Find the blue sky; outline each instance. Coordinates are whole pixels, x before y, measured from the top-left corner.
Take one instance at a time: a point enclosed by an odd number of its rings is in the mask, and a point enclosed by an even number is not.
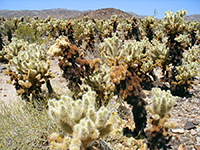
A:
[[[200,0],[95,0],[43,0],[0,0],[0,10],[6,9],[9,10],[35,10],[46,9],[59,8],[63,8],[71,10],[93,10],[103,8],[115,8],[120,9],[127,12],[133,12],[139,15],[153,15],[154,13],[154,9],[156,9],[158,13],[155,17],[159,18],[163,18],[164,14],[164,12],[170,10],[175,12],[181,9],[184,9],[188,11],[187,15],[196,14],[200,14]]]

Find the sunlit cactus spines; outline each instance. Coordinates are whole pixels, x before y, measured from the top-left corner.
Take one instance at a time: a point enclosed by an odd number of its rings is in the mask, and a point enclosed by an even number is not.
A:
[[[78,150],[82,148],[86,148],[88,144],[103,137],[107,135],[112,131],[112,127],[115,121],[114,120],[116,114],[115,113],[111,113],[108,109],[102,106],[99,110],[96,110],[95,105],[96,93],[93,91],[88,91],[87,93],[82,96],[82,100],[73,100],[71,97],[67,96],[62,96],[60,100],[53,99],[49,101],[49,113],[52,118],[55,119],[59,126],[61,126],[62,130],[66,133],[67,133],[72,136],[71,141],[69,148],[73,150],[77,149]],[[59,148],[61,147],[56,147]]]
[[[109,66],[116,65],[120,64],[119,63],[119,61],[123,55],[123,51],[121,51],[119,50],[121,45],[122,45],[122,40],[120,40],[115,34],[112,38],[108,38],[104,39],[104,41],[105,42],[101,43],[100,51],[102,51],[101,53],[104,59],[108,60]]]
[[[8,59],[10,63],[8,66],[7,75],[8,73],[11,77],[10,82],[15,81],[15,83],[14,84],[18,94],[22,96],[24,98],[28,100],[29,99],[28,97],[32,94],[33,97],[38,97],[38,94],[41,93],[41,86],[47,81],[50,87],[49,77],[50,79],[52,76],[50,72],[49,73],[50,63],[46,57],[42,45],[30,44],[29,43],[22,40],[13,39],[11,43],[6,48],[7,53],[6,56]],[[14,70],[10,69],[11,64],[12,65],[14,66]]]
[[[122,46],[122,51],[125,57],[126,58],[124,58],[127,63],[137,61],[141,61],[145,56],[146,55],[144,51],[147,46],[148,48],[149,44],[147,38],[142,39],[144,40],[138,41],[134,40],[125,42]]]
[[[151,92],[152,94],[153,109],[152,113],[153,112],[158,115],[162,118],[171,110],[176,101],[177,97],[172,96],[172,95],[169,90],[167,92],[163,91],[159,88],[152,88]]]
[[[68,42],[63,38],[60,39],[59,37],[56,41],[56,43],[50,47],[49,52],[48,50],[47,54],[55,56],[62,56],[62,54],[64,50],[65,47],[66,49]]]
[[[105,64],[104,64],[100,66],[98,70],[94,71],[93,74],[90,75],[89,78],[82,79],[85,81],[83,81],[84,85],[80,85],[81,88],[84,88],[85,86],[85,84],[90,86],[92,90],[96,91],[97,95],[96,100],[99,106],[100,105],[106,105],[113,96],[114,95],[115,85],[109,80],[111,80],[110,75],[111,68],[109,67]]]
[[[14,57],[18,55],[18,54],[21,50],[25,50],[27,48],[28,44],[28,42],[27,42],[22,39],[18,40],[17,38],[12,38],[12,42],[8,45],[4,47],[4,49],[6,52],[5,58],[9,60],[10,60]]]
[[[170,11],[165,12],[164,20],[165,22],[163,23],[170,24],[171,24],[173,28],[176,27],[177,23],[180,25],[181,21],[182,23],[183,21],[184,16],[187,14],[187,10],[186,12],[183,8],[182,10],[180,10],[174,14],[174,13],[169,10]]]
[[[171,137],[172,136],[168,133],[169,129],[173,128],[174,127],[173,122],[169,122],[168,119],[170,117],[169,112],[173,107],[176,101],[177,97],[172,96],[171,92],[169,90],[167,91],[163,91],[159,88],[152,88],[151,92],[152,96],[152,106],[148,105],[147,104],[146,109],[150,112],[152,116],[150,117],[149,122],[151,124],[145,131],[147,138],[148,143],[148,147],[151,149],[159,149],[163,147],[164,146],[163,143],[167,143],[170,141]]]

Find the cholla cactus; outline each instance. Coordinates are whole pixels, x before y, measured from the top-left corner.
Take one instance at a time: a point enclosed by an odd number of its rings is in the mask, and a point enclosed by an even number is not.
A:
[[[152,126],[145,130],[148,142],[148,145],[150,149],[162,149],[163,146],[169,142],[171,137],[168,133],[168,131],[169,129],[174,127],[173,122],[168,122],[169,115],[168,114],[169,112],[172,108],[177,98],[171,95],[170,91],[164,92],[166,91],[161,91],[161,89],[159,88],[154,88],[151,90],[152,96],[153,107],[151,108],[149,105],[145,107],[151,112],[153,116],[151,116],[149,122]]]
[[[12,71],[9,67],[9,73],[7,73],[11,75],[11,80],[10,82],[15,79],[15,86],[18,94],[19,94],[25,98],[29,98],[26,96],[30,96],[30,94],[33,94],[34,98],[35,96],[36,98],[41,91],[41,85],[45,83],[48,79],[52,77],[50,72],[48,72],[48,71],[50,67],[50,61],[49,63],[46,57],[45,59],[45,53],[42,47],[38,45],[34,44],[27,44],[25,41],[24,43],[28,45],[24,46],[22,40],[21,46],[22,46],[20,50],[17,54],[17,56],[11,55],[10,53],[9,58],[13,57],[10,61],[10,63],[14,66],[15,70],[16,71]],[[8,68],[10,65],[9,63]],[[13,42],[15,41],[14,39]]]
[[[143,30],[144,33],[142,33],[144,37],[144,34],[149,40],[150,42],[154,37],[154,33],[155,19],[153,16],[148,16],[143,19],[145,20],[142,20],[143,24],[143,28],[144,32]]]
[[[101,42],[100,51],[102,51],[102,55],[107,61],[109,66],[116,65],[118,65],[120,60],[123,55],[123,51],[120,51],[119,49],[122,44],[122,40],[119,39],[116,35],[116,33],[112,38],[108,38],[104,39],[104,41],[102,44]]]
[[[50,66],[50,62],[47,62],[47,59],[45,58],[45,54],[43,50],[42,51],[42,47],[35,44],[31,44],[27,47],[30,49],[24,50],[19,52],[17,57],[14,57],[11,62],[14,65],[15,69],[19,74],[23,74],[28,75],[28,79],[33,80],[36,76],[40,74],[40,78],[45,76],[46,72],[47,73]]]
[[[199,22],[195,20],[196,21],[191,22],[186,26],[188,34],[191,40],[191,46],[195,45],[196,44],[200,44],[200,36],[199,32],[200,24]]]
[[[183,85],[186,84],[190,85],[188,84],[193,83],[189,80],[196,76],[200,75],[199,72],[200,65],[199,62],[188,62],[190,63],[183,61],[182,66],[180,66],[176,67],[177,72],[178,70],[178,75],[176,76],[175,77],[178,82],[177,84]],[[185,90],[189,90],[186,88],[189,88],[189,86],[184,87],[187,89]]]
[[[50,47],[49,52],[48,50],[47,54],[57,56],[62,56],[62,54],[65,48],[67,47],[68,43],[65,39],[60,37],[61,38],[56,39],[56,43]]]
[[[20,39],[20,40],[16,38],[12,38],[12,42],[8,45],[4,47],[4,51],[6,52],[5,58],[9,60],[10,60],[14,57],[18,55],[18,53],[22,50],[23,52],[26,48],[27,50],[28,44],[28,42],[26,42],[22,39]]]
[[[175,103],[175,102],[177,98],[177,97],[172,96],[169,90],[167,92],[163,91],[162,92],[160,88],[154,88],[151,90],[152,96],[153,108],[150,108],[148,105],[148,108],[152,114],[155,114],[155,118],[157,120],[156,118],[163,118],[171,109]]]
[[[102,65],[101,64],[98,70],[93,72],[93,74],[89,76],[90,77],[86,79],[86,78],[83,79],[85,84],[89,85],[92,89],[93,90],[97,93],[97,97],[96,100],[99,106],[107,104],[114,94],[115,86],[114,84],[110,82],[110,69],[112,69],[105,64]],[[82,84],[81,87],[82,91],[86,91],[83,89],[82,90],[82,85],[84,89],[84,87]]]
[[[151,57],[154,61],[158,61],[158,60],[162,62],[163,63],[167,61],[168,59],[169,52],[169,48],[167,47],[165,43],[160,43],[158,40],[154,39],[150,42],[152,42],[152,46],[150,50],[150,53]]]
[[[85,149],[90,142],[97,140],[102,137],[109,134],[112,130],[112,127],[114,123],[114,118],[115,114],[108,111],[108,109],[102,106],[99,110],[96,110],[95,105],[96,95],[94,91],[88,91],[87,93],[82,96],[82,100],[73,100],[71,97],[67,96],[61,96],[61,98],[58,102],[56,99],[49,100],[49,113],[52,118],[56,120],[59,125],[60,125],[64,132],[70,135],[72,135],[71,143],[69,147],[70,150],[78,150],[82,148]],[[55,149],[57,148],[59,147],[55,147]]]
[[[183,54],[183,61],[187,62],[190,63],[188,62],[193,62],[198,61],[199,63],[200,59],[199,61],[200,55],[200,45],[195,45],[187,51],[186,50]]]
[[[141,70],[145,73],[149,73],[153,71],[154,67],[153,62],[150,58],[146,63],[145,61],[141,67]]]
[[[129,63],[136,61],[140,61],[145,57],[145,53],[144,55],[143,52],[145,49],[145,48],[149,46],[149,43],[147,38],[142,39],[144,40],[138,41],[134,40],[125,42],[122,46],[122,51],[121,53],[125,55],[125,60],[128,64]]]
[[[178,26],[183,22],[183,17],[186,15],[187,11],[186,12],[183,8],[182,10],[180,10],[173,15],[173,12],[170,12],[170,10],[166,12],[165,13],[164,20],[164,24],[168,25],[172,27],[174,29]]]
[[[179,39],[182,37],[180,37],[175,40],[176,37],[180,36],[185,28],[184,20],[183,19],[187,12],[186,11],[182,9],[183,10],[180,10],[173,15],[173,14],[174,13],[169,11],[165,13],[164,19],[163,21],[164,31],[168,37],[168,42],[165,44],[169,47],[170,51],[171,59],[173,65],[176,66],[180,63],[182,57],[182,53],[184,48],[184,46],[180,46],[181,43],[176,40],[181,40]]]
[[[177,84],[183,88],[185,92],[186,91],[190,89],[188,88],[191,88],[191,85],[195,83],[193,81],[192,79],[193,77],[198,76],[200,75],[199,71],[200,66],[200,62],[198,57],[200,56],[199,53],[200,53],[199,46],[200,45],[194,45],[193,47],[183,53],[182,65],[181,66],[177,66],[176,69],[178,73],[177,77],[176,75],[175,77],[177,81],[175,84]]]
[[[186,35],[180,34],[179,36],[175,38],[176,41],[180,43],[182,43],[180,44],[184,47],[186,47],[190,44],[190,40],[188,36],[189,35]]]

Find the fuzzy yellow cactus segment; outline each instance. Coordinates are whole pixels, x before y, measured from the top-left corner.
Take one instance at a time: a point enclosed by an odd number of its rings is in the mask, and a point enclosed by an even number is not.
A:
[[[172,95],[169,90],[167,91],[163,91],[159,88],[152,88],[151,93],[152,93],[152,97],[153,107],[151,111],[152,113],[153,111],[155,115],[156,114],[160,116],[160,118],[163,118],[171,109],[175,103],[175,102],[177,98],[177,97],[172,96]]]
[[[186,12],[183,8],[182,10],[180,10],[173,15],[173,12],[170,12],[170,10],[166,12],[165,13],[164,20],[164,24],[167,25],[168,25],[168,27],[174,28],[170,30],[173,30],[174,29],[182,23],[183,23],[183,19],[187,12],[187,10]]]
[[[49,51],[46,53],[50,55],[58,56],[62,55],[62,53],[65,47],[66,48],[68,44],[68,42],[63,38],[58,38],[56,41],[56,43],[50,47]]]
[[[121,51],[119,50],[121,45],[122,45],[122,40],[120,40],[115,34],[112,38],[108,38],[104,39],[104,41],[102,44],[101,42],[100,51],[102,51],[102,55],[107,61],[109,66],[118,65],[119,61],[123,55],[123,51]]]
[[[188,80],[192,78],[192,77],[196,77],[196,76],[200,75],[199,72],[200,64],[197,62],[189,62],[191,63],[186,62],[182,62],[182,66],[180,66],[176,67],[176,71],[177,70],[179,74],[176,76],[175,77],[178,82],[177,84],[187,84],[185,83],[189,84],[191,81]]]
[[[4,51],[6,52],[5,58],[9,60],[10,60],[14,57],[17,56],[20,51],[23,50],[27,49],[28,45],[28,42],[26,42],[22,39],[18,40],[17,38],[12,38],[12,42],[8,45],[4,47]]]
[[[82,148],[86,148],[89,143],[109,134],[112,130],[112,128],[114,121],[115,114],[110,112],[109,111],[108,109],[102,106],[99,110],[96,110],[95,106],[96,94],[94,91],[88,91],[87,93],[82,96],[82,100],[74,100],[70,97],[68,96],[62,96],[60,100],[58,101],[55,99],[50,100],[48,104],[49,104],[49,113],[51,117],[57,121],[57,122],[61,127],[65,133],[67,133],[72,136],[71,144],[68,148],[71,150],[79,150]]]
[[[200,24],[199,22],[195,20],[196,21],[190,22],[187,26],[186,24],[187,31],[188,29],[188,33],[190,37],[191,39],[192,37],[192,43],[191,41],[192,46],[194,44],[199,44],[200,42],[200,33],[199,35],[200,30],[199,32]],[[195,39],[197,40],[194,40]]]
[[[114,94],[115,86],[114,84],[110,82],[110,73],[109,73],[111,68],[109,67],[105,64],[102,65],[101,64],[99,68],[96,72],[95,70],[92,75],[90,75],[88,79],[84,79],[84,83],[88,85],[92,88],[92,90],[96,91],[97,95],[97,100],[101,106],[101,104],[106,104]],[[85,91],[84,89],[81,90]]]
[[[180,34],[179,36],[175,38],[176,41],[181,43],[181,45],[185,47],[190,44],[190,40],[188,35],[186,35]]]
[[[16,73],[15,78],[12,77],[14,75],[11,75],[11,79],[16,81],[16,85],[17,93],[21,95],[24,94],[22,95],[30,96],[30,93],[35,94],[36,97],[38,93],[34,93],[40,91],[41,91],[41,85],[45,83],[50,77],[51,79],[51,73],[49,72],[48,71],[50,67],[50,61],[49,63],[46,57],[45,59],[45,53],[42,46],[41,46],[34,44],[28,44],[25,48],[24,46],[25,49],[19,51],[17,55],[10,60],[11,64],[14,66],[15,70],[16,71],[12,73]]]
[[[147,38],[142,39],[144,40],[138,41],[134,40],[125,42],[122,46],[122,54],[126,55],[125,56],[125,62],[129,63],[132,62],[137,61],[141,61],[145,56],[145,54],[143,54],[144,49],[149,46],[149,43]]]
[[[153,38],[154,34],[154,29],[155,23],[156,25],[155,18],[152,16],[149,16],[145,17],[142,21],[142,23],[140,27],[141,28],[141,32],[142,36],[146,36],[149,40],[150,42]]]
[[[199,58],[200,54],[199,45],[194,45],[193,47],[183,53],[182,65],[181,66],[177,66],[176,69],[178,73],[177,77],[176,75],[175,77],[178,82],[179,83],[176,83],[181,85],[185,84],[189,86],[185,88],[190,88],[190,84],[193,82],[189,79],[193,79],[192,78],[200,75],[200,69],[199,71],[200,66],[200,62]]]
[[[141,67],[141,71],[144,73],[152,72],[154,68],[153,61],[150,59],[146,61],[146,63],[145,61]]]
[[[113,28],[110,24],[110,20],[106,20],[103,24],[102,30],[104,35],[107,37],[113,29]]]
[[[84,24],[84,35],[88,35],[93,32],[94,32],[95,27],[94,29],[95,25],[95,24],[96,23],[92,22],[92,20],[88,20],[86,24]]]
[[[150,50],[150,54],[152,59],[155,61],[157,61],[166,62],[168,59],[169,48],[167,47],[165,43],[162,43],[155,39],[154,39],[150,42],[152,42],[152,46]]]
[[[195,62],[196,61],[200,63],[200,59],[199,61],[200,55],[200,45],[195,45],[192,47],[188,49],[190,50],[185,51],[183,54],[183,61],[188,62]]]
[[[43,75],[44,77],[47,72],[50,66],[49,61],[48,63],[46,57],[45,59],[45,54],[43,50],[42,49],[41,51],[42,47],[35,44],[30,44],[27,50],[21,51],[18,53],[18,57],[14,57],[12,61],[11,62],[14,66],[16,70],[18,73],[28,75],[28,79],[32,79],[36,77],[36,76],[40,74],[41,78]]]

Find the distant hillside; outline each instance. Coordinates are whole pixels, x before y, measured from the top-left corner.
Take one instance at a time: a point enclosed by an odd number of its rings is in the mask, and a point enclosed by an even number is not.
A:
[[[136,17],[134,18],[139,18],[143,19],[147,16],[143,15],[139,15],[132,12],[126,12],[132,16]]]
[[[69,18],[73,18],[79,16],[83,13],[83,11],[69,10],[65,9],[61,9],[57,8],[59,9],[55,9],[39,10],[22,10],[18,11],[4,10],[0,10],[0,17],[19,17],[19,18],[21,17],[28,16],[32,18],[32,17],[37,16],[41,19],[43,19],[47,17],[47,16],[51,16],[53,18],[62,18],[64,19]]]
[[[119,18],[130,18],[133,16],[137,18],[142,18],[142,19],[146,16],[139,15],[132,12],[125,12],[118,9],[112,8],[107,8],[95,10],[83,11],[71,10],[56,8],[58,9],[35,10],[22,10],[18,11],[10,10],[0,10],[0,17],[6,17],[4,18],[11,17],[19,17],[30,16],[31,18],[35,16],[37,16],[41,19],[48,17],[46,16],[50,16],[53,18],[61,18],[65,19],[70,18],[79,18],[85,16],[89,16],[89,18],[107,19],[111,17],[113,15],[118,15]],[[198,15],[190,15],[185,17],[186,22],[187,21],[191,21],[195,20],[200,21],[200,15],[196,14]]]
[[[108,19],[113,15],[117,15],[119,19],[120,18],[130,18],[133,16],[128,13],[122,11],[118,9],[110,8],[103,8],[105,9],[100,9],[93,11],[86,12],[82,14],[78,17],[88,16],[89,18],[104,19]]]
[[[144,17],[131,12],[124,12],[118,9],[111,8],[107,8],[95,10],[85,11],[81,11],[62,9],[58,8],[59,9],[36,10],[0,10],[0,17],[6,17],[4,18],[11,17],[21,17],[28,16],[32,18],[32,17],[37,16],[41,19],[48,17],[46,16],[50,16],[53,18],[61,18],[65,19],[70,18],[79,18],[85,16],[89,16],[89,18],[107,19],[111,17],[113,15],[118,15],[119,18],[130,18],[133,16],[137,18],[144,18]]]
[[[196,20],[200,22],[200,15],[198,14],[194,15],[185,16],[185,20],[188,21],[192,21]]]

